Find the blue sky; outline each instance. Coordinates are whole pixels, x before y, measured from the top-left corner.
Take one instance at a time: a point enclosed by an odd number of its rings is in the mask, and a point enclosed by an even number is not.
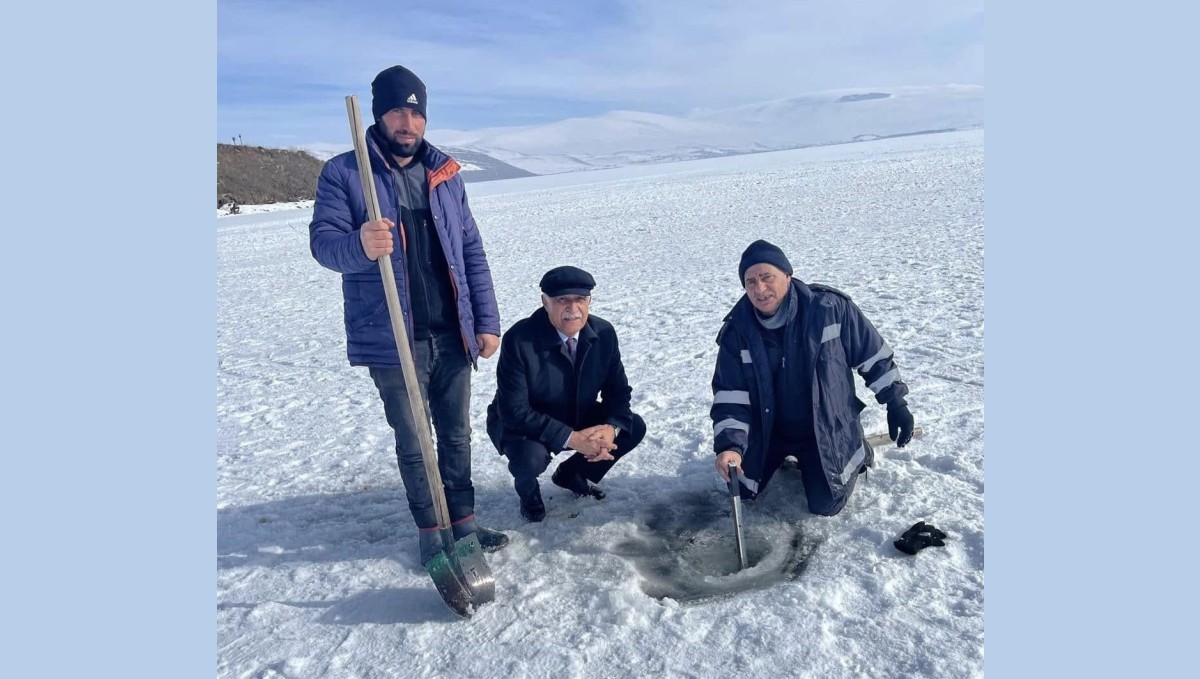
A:
[[[422,2],[267,0],[218,0],[218,142],[240,135],[244,143],[276,147],[349,143],[344,96],[357,93],[363,110],[370,110],[370,83],[378,71],[399,63],[418,73],[428,88],[429,131],[534,124],[625,109],[684,116],[697,108],[718,109],[830,89],[899,85],[984,84],[982,0],[820,2],[651,0],[627,1]]]

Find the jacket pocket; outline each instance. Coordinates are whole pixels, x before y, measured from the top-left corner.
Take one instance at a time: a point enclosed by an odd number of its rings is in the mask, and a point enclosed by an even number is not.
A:
[[[364,284],[356,282],[348,282],[344,292],[346,321],[351,332],[359,332],[379,326],[390,326],[386,298],[381,294],[374,294],[373,290],[367,289]]]

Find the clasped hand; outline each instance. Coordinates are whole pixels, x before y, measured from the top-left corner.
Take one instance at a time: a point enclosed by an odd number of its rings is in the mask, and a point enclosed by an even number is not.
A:
[[[608,424],[600,424],[572,433],[569,442],[569,447],[582,455],[590,462],[596,462],[615,459],[610,452],[617,450],[614,439],[614,428]]]

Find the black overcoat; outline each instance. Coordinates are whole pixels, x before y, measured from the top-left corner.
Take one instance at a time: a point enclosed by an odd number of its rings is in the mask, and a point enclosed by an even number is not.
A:
[[[574,366],[544,308],[540,308],[530,316],[517,322],[503,336],[497,367],[497,394],[488,409],[488,434],[500,450],[502,440],[522,437],[537,441],[554,451],[561,450],[572,431],[606,423],[628,431],[632,429],[631,392],[622,363],[616,332],[610,323],[592,314],[579,334],[576,361]]]

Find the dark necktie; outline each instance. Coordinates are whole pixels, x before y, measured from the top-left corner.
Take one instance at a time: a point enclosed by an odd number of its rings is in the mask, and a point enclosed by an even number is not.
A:
[[[573,337],[566,339],[566,344],[567,352],[568,356],[573,364],[575,363],[576,357],[577,339]]]

